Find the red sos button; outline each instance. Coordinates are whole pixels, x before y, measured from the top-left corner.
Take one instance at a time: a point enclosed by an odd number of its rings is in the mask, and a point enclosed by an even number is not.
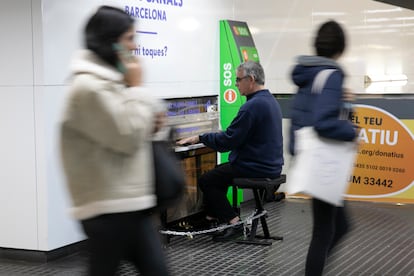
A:
[[[226,101],[229,105],[230,104],[234,103],[237,99],[237,93],[232,89],[227,89],[224,93],[224,97],[225,103]]]

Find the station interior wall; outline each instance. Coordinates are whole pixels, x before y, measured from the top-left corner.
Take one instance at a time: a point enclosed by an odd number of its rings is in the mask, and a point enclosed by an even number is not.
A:
[[[185,0],[181,8],[173,7],[164,7],[169,17],[167,22],[155,22],[148,20],[138,20],[138,28],[156,27],[165,43],[152,47],[168,47],[168,57],[155,60],[149,57],[142,57],[145,73],[145,84],[157,97],[166,98],[218,95],[219,87],[219,20],[226,19],[248,22],[266,74],[266,86],[274,93],[294,93],[294,87],[289,78],[290,71],[297,55],[312,54],[312,40],[315,29],[321,22],[332,18],[343,24],[349,37],[348,50],[341,61],[348,75],[347,85],[357,93],[414,93],[413,77],[414,11],[370,0],[331,1],[327,0],[310,1],[306,0],[283,1],[265,0],[258,1],[238,0],[225,1],[219,0]],[[70,204],[64,182],[59,160],[58,127],[67,88],[69,60],[74,51],[81,47],[81,33],[85,18],[100,4],[115,4],[119,6],[120,1],[77,0],[69,1],[41,0],[2,0],[0,14],[0,33],[2,37],[0,76],[0,125],[2,130],[0,183],[0,247],[44,251],[49,251],[85,239],[77,222],[69,217],[67,209]],[[406,75],[409,81],[403,86],[379,86],[371,92],[364,85],[365,75],[381,75]],[[125,5],[140,5],[143,1],[124,0]],[[139,35],[137,39],[150,44],[152,39]],[[284,120],[285,130],[288,122]]]

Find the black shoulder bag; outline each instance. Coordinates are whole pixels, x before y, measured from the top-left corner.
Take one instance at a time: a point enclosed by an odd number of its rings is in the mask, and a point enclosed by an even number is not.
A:
[[[184,193],[185,185],[185,175],[178,159],[173,151],[170,143],[166,141],[153,141],[152,145],[153,147],[153,153],[155,176],[155,185],[157,200],[157,205],[156,209],[160,210],[164,210],[178,202]]]

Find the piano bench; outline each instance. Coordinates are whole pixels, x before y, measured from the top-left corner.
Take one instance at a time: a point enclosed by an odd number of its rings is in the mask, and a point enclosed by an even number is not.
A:
[[[253,218],[250,233],[248,237],[241,240],[237,240],[238,243],[254,244],[259,245],[271,245],[272,241],[269,240],[283,240],[283,237],[275,236],[276,237],[270,236],[268,226],[266,220],[267,214],[259,216],[263,211],[265,213],[264,205],[267,196],[273,194],[277,191],[281,184],[286,183],[286,175],[282,174],[277,178],[273,179],[267,178],[235,178],[232,183],[233,193],[233,208],[237,209],[237,188],[248,189],[252,189],[254,197],[255,203],[255,210],[253,217],[258,216],[257,218]],[[262,226],[264,236],[256,235],[259,219]]]

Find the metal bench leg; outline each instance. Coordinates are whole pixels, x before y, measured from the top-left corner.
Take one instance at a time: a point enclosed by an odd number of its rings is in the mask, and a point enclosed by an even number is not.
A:
[[[238,239],[237,243],[241,243],[259,245],[271,245],[272,243],[271,241],[261,240],[257,240],[258,236],[256,234],[259,221],[259,218],[256,218],[252,220],[252,225],[250,233],[247,239],[239,240]],[[261,199],[259,193],[257,189],[253,189],[254,199],[255,197],[256,209],[254,216],[255,216],[263,212],[263,206],[260,201]],[[267,231],[267,235],[270,236],[268,229]],[[260,219],[264,218],[264,216],[263,215]],[[261,221],[263,227],[263,223],[261,219]],[[266,224],[266,228],[267,230],[267,226]]]
[[[283,237],[278,236],[274,237],[270,236],[270,234],[267,223],[266,219],[267,215],[265,215],[258,218],[253,219],[252,224],[250,235],[247,239],[236,241],[239,243],[244,243],[260,245],[270,245],[273,243],[268,239],[277,240],[283,240]],[[254,199],[255,197],[256,210],[254,216],[261,214],[264,210],[263,206],[266,194],[265,190],[260,189],[253,189]],[[259,219],[262,226],[263,231],[264,235],[256,235],[258,223],[259,223]]]
[[[264,239],[283,240],[283,237],[279,236],[270,236],[270,231],[269,231],[266,218],[267,218],[267,214],[259,218],[262,226],[263,232],[264,235],[257,235],[256,238]],[[264,209],[264,203],[266,199],[266,190],[262,189],[264,190],[259,191],[261,192],[259,200],[257,203],[259,207],[257,207],[263,211]]]

